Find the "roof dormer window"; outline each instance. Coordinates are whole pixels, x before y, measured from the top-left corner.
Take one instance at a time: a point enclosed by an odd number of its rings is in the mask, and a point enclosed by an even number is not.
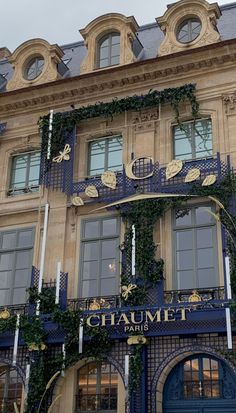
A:
[[[25,78],[28,80],[33,80],[35,79],[42,73],[44,65],[44,61],[43,57],[39,55],[30,60],[26,67],[25,72]]]
[[[120,62],[120,34],[117,32],[112,32],[102,37],[98,44],[98,57],[97,66],[98,68],[102,68],[110,66],[119,64]]]
[[[179,27],[177,31],[177,40],[181,43],[189,43],[196,39],[199,35],[201,31],[202,26],[201,21],[197,18],[188,18],[190,19],[185,19]]]

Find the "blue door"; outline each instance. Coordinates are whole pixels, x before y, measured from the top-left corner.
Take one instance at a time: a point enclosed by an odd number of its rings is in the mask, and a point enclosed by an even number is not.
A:
[[[202,355],[193,356],[185,360],[177,365],[170,374],[167,379],[164,388],[164,413],[236,413],[236,378],[233,372],[220,360],[202,354]]]

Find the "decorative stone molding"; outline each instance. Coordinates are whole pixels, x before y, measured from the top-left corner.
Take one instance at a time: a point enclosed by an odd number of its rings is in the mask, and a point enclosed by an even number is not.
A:
[[[134,62],[136,59],[132,49],[132,45],[139,27],[134,17],[125,17],[124,15],[117,13],[111,13],[104,15],[97,18],[91,22],[83,29],[79,31],[85,40],[85,44],[88,50],[87,54],[80,68],[80,74],[90,72],[96,69],[97,51],[97,43],[103,36],[111,32],[120,32],[120,65],[128,64]],[[108,69],[106,68],[98,70]]]
[[[219,19],[221,13],[217,3],[211,4],[204,0],[182,0],[170,6],[163,16],[156,19],[161,29],[165,35],[165,37],[159,48],[158,53],[159,56],[182,51],[214,43],[220,41],[220,36],[216,28],[217,19]],[[196,17],[201,21],[202,27],[199,36],[194,40],[189,43],[180,43],[176,37],[177,29],[184,20],[192,17]]]
[[[227,115],[232,114],[230,113],[235,113],[236,109],[236,91],[232,92],[234,93],[227,94],[222,96],[222,99],[225,106],[225,111]]]
[[[158,107],[153,110],[147,110],[139,112],[135,112],[132,117],[132,124],[134,125],[134,129],[137,131],[143,131],[151,129],[155,129],[156,125],[156,121],[160,120],[159,108]]]
[[[57,80],[62,77],[58,74],[57,66],[61,59],[64,53],[57,45],[51,45],[46,41],[42,39],[34,39],[26,42],[19,46],[9,58],[9,62],[13,65],[14,72],[13,76],[7,85],[7,91],[13,90],[17,89],[45,83]],[[26,67],[27,63],[36,56],[41,56],[44,60],[44,66],[41,74],[33,80],[29,80],[25,79],[24,74]]]

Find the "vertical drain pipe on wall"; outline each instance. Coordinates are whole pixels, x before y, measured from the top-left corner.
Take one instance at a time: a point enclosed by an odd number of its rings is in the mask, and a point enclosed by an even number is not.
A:
[[[225,267],[226,285],[226,289],[227,299],[230,300],[232,299],[232,294],[230,276],[230,265],[229,256],[225,256]],[[226,309],[225,307],[226,320],[227,340],[228,349],[232,349],[233,348],[232,341],[232,336],[231,317],[230,309],[228,306]]]

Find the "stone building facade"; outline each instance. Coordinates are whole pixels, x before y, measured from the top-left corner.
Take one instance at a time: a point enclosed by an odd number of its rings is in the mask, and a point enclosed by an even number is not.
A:
[[[44,39],[27,40],[12,53],[5,47],[0,48],[0,330],[0,412],[41,412],[178,413],[233,413],[236,409],[236,371],[232,297],[234,292],[235,236],[235,201],[233,168],[236,162],[235,130],[236,124],[236,2],[221,6],[202,0],[181,0],[168,6],[164,15],[156,19],[156,23],[140,27],[134,18],[112,13],[97,18],[80,31],[85,41],[62,46],[51,45]],[[42,397],[50,378],[54,379]]]

